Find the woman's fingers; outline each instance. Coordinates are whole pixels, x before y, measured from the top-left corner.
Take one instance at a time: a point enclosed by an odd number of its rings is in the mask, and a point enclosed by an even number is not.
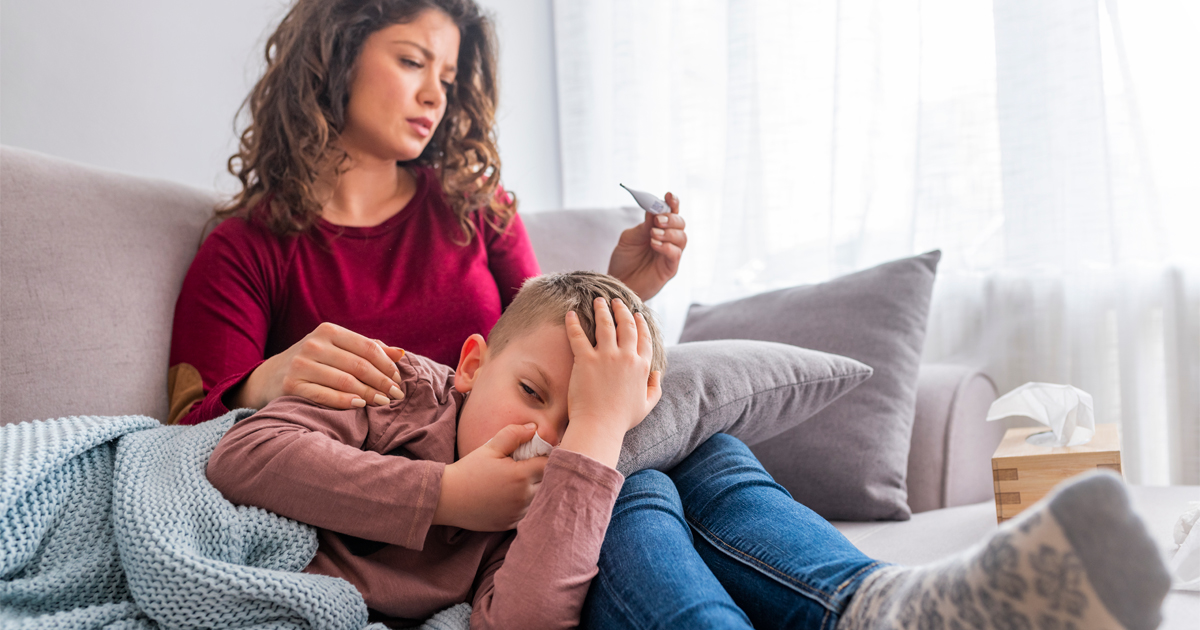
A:
[[[339,400],[346,399],[359,398],[371,405],[386,405],[391,401],[386,394],[361,382],[358,378],[352,375],[347,362],[361,361],[361,359],[340,350],[335,350],[344,356],[336,358],[326,356],[320,361],[306,360],[292,375],[294,381],[290,389],[298,392],[304,383],[313,384],[336,391],[349,397],[339,397]]]
[[[652,245],[666,243],[674,245],[682,251],[686,246],[687,242],[687,235],[683,230],[675,229],[664,230],[656,228],[651,229]]]
[[[676,269],[684,251],[681,247],[673,243],[652,241],[651,244],[652,249],[663,256],[671,269]]]
[[[291,395],[299,396],[321,405],[336,409],[362,408],[367,403],[359,396],[309,382],[301,382],[292,390]]]
[[[667,192],[664,200],[670,208],[672,214],[678,214],[680,205],[678,196],[677,196],[670,192]]]
[[[686,229],[686,222],[682,215],[674,213],[665,213],[654,216],[653,228],[666,229],[675,229],[682,230]]]
[[[280,395],[295,395],[304,397],[319,404],[341,409],[371,405],[384,405],[404,397],[403,391],[397,386],[401,379],[396,363],[405,354],[402,349],[387,346],[378,340],[371,339],[332,323],[325,322],[283,354],[272,376],[274,385],[267,402]]]
[[[656,215],[651,232],[651,248],[658,253],[670,256],[677,262],[687,244],[686,222],[682,216],[678,214],[678,198],[669,193],[667,199],[673,212]]]
[[[384,344],[381,340],[375,339],[372,341],[375,341],[393,363],[398,362],[405,356],[406,351],[400,348]]]
[[[388,392],[400,382],[400,376],[394,362],[376,341],[342,327],[334,327],[329,339],[334,347],[348,353],[359,360],[348,359],[345,355],[337,355],[338,362],[325,361],[329,365],[342,369],[365,384],[382,392]]]

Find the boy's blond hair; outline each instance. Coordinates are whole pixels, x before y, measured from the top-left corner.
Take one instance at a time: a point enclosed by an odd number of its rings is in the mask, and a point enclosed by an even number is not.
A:
[[[619,297],[633,313],[641,312],[649,328],[652,346],[651,370],[664,371],[667,364],[661,332],[652,314],[639,297],[619,280],[606,274],[584,271],[548,274],[528,279],[487,337],[490,354],[499,354],[509,342],[546,323],[564,324],[567,311],[575,311],[582,327],[592,345],[596,345],[594,301],[598,296],[610,300]]]

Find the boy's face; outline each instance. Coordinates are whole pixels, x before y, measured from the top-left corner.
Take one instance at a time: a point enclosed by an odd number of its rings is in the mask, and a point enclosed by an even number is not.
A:
[[[455,387],[461,392],[470,394],[459,416],[457,437],[458,457],[462,458],[489,441],[504,427],[513,424],[535,423],[540,437],[552,445],[557,446],[567,427],[567,395],[574,359],[564,325],[547,323],[511,340],[498,355],[490,354],[482,337],[474,334],[464,344],[456,376]]]

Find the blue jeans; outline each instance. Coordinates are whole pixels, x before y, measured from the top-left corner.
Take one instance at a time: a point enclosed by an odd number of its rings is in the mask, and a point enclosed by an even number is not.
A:
[[[668,474],[648,469],[627,477],[615,506],[599,559],[599,572],[590,587],[582,618],[583,628],[718,628],[781,627],[832,630],[861,581],[884,564],[866,557],[826,520],[794,500],[784,488],[776,483],[742,442],[725,434],[716,434]]]

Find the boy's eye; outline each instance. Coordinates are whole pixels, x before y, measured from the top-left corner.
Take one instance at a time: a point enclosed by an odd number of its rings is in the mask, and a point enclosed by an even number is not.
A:
[[[537,393],[531,388],[524,383],[520,383],[520,385],[525,394],[530,396],[540,401],[541,400]]]

